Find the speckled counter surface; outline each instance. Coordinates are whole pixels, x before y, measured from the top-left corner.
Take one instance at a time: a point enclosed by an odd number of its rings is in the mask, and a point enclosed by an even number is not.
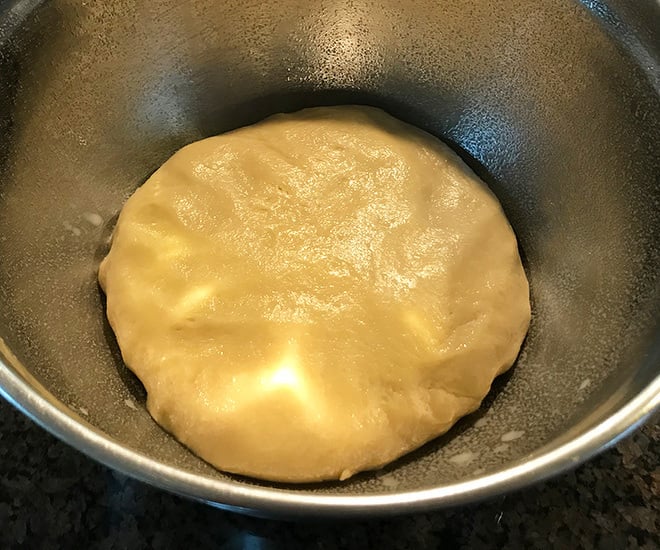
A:
[[[431,513],[377,520],[291,523],[254,519],[227,513],[173,496],[127,478],[96,463],[46,433],[0,399],[0,548],[23,547],[33,549],[66,548],[243,548],[249,550],[277,548],[389,548],[400,549],[427,548],[596,548],[601,549],[660,548],[660,429],[657,416],[629,438],[578,469],[532,488],[476,505]]]

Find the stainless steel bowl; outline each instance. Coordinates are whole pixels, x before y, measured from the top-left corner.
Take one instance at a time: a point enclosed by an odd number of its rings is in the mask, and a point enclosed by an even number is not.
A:
[[[659,282],[660,262],[660,43],[660,8],[655,0],[606,1],[549,0],[344,1],[276,0],[268,4],[229,0],[151,1],[9,0],[0,4],[0,380],[1,394],[51,432],[100,461],[165,489],[225,507],[258,514],[327,515],[412,511],[467,502],[528,484],[580,463],[642,421],[660,402]],[[518,235],[531,282],[534,314],[531,329],[515,369],[497,381],[482,408],[446,435],[382,471],[364,474],[344,483],[296,487],[255,482],[215,471],[158,428],[144,409],[144,390],[124,365],[104,315],[103,298],[96,281],[96,269],[122,203],[171,153],[188,142],[258,120],[270,114],[315,105],[347,102],[376,105],[448,141],[496,191]]]

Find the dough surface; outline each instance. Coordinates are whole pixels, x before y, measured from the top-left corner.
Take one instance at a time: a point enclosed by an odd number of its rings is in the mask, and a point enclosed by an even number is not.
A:
[[[274,116],[256,124],[188,145],[176,153],[129,198],[120,214],[110,251],[100,267],[99,280],[107,296],[107,314],[127,365],[146,386],[150,415],[190,449],[221,470],[274,481],[301,482],[348,478],[356,472],[380,467],[448,430],[460,417],[478,408],[495,377],[513,365],[530,321],[529,291],[514,235],[495,197],[449,148],[435,138],[371,107],[344,106],[308,109],[292,114]]]

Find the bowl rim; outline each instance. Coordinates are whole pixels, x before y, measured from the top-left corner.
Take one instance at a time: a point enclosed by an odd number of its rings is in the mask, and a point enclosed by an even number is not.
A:
[[[115,441],[63,404],[60,408],[54,396],[52,402],[33,387],[0,356],[0,395],[19,410],[53,435],[106,466],[164,490],[223,509],[264,517],[286,518],[307,516],[324,517],[353,517],[420,512],[474,502],[525,487],[575,467],[615,443],[639,425],[660,407],[660,372],[638,393],[614,412],[575,438],[539,454],[528,460],[489,474],[433,488],[387,492],[374,495],[337,495],[296,490],[255,486],[230,479],[226,480],[190,473],[158,461]],[[659,346],[645,358],[647,363],[658,364]]]

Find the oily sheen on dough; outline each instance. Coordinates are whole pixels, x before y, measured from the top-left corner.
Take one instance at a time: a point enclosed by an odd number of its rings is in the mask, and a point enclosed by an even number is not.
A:
[[[359,471],[378,468],[448,430],[462,416],[478,408],[495,377],[513,364],[530,321],[529,293],[514,234],[495,197],[452,151],[437,139],[374,108],[347,106],[309,109],[272,117],[260,123],[188,145],[176,153],[126,202],[117,223],[110,252],[101,264],[99,280],[107,296],[107,313],[126,363],[147,387],[149,411],[155,420],[201,457],[222,470],[274,481],[303,482],[346,478]]]

